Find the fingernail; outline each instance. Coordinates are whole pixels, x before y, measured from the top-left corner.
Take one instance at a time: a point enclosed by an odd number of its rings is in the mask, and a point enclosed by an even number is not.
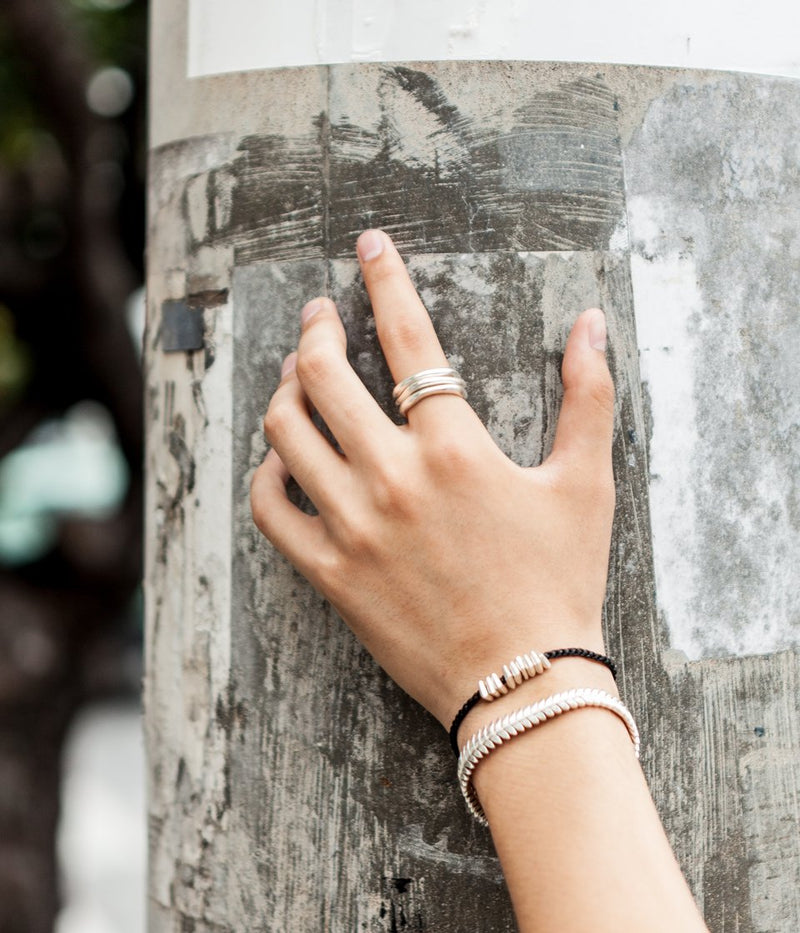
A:
[[[324,303],[319,299],[314,299],[306,304],[301,311],[301,323],[305,324],[316,314],[323,308]]]
[[[589,342],[592,348],[601,351],[605,351],[607,342],[607,332],[605,314],[600,309],[594,309],[589,320],[588,332]]]
[[[366,262],[375,258],[381,254],[384,248],[384,238],[382,233],[377,230],[368,230],[361,234],[357,242],[357,249],[358,255],[362,262]]]
[[[283,378],[290,374],[296,367],[296,353],[292,351],[284,360],[281,367],[281,378]]]

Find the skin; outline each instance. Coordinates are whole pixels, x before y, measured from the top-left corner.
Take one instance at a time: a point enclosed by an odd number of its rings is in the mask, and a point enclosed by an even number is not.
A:
[[[346,360],[346,335],[333,302],[319,297],[302,308],[299,348],[284,361],[282,377],[263,421],[271,448],[251,483],[252,510],[258,528],[332,604],[383,668],[447,728],[478,680],[523,651],[578,646],[604,652],[601,623],[614,507],[614,483],[611,462],[614,390],[605,357],[605,315],[589,308],[576,321],[567,342],[562,369],[564,395],[553,450],[540,467],[520,468],[501,452],[465,400],[444,394],[425,398],[408,412],[408,425],[397,426],[386,417]],[[474,784],[488,817],[522,932],[534,931],[706,930],[668,845],[623,724],[610,712],[585,708],[533,729],[493,752],[476,768]],[[420,370],[448,364],[431,321],[390,238],[380,231],[366,231],[356,245],[381,345],[395,383]],[[571,687],[600,687],[617,696],[613,679],[603,666],[580,659],[562,659],[545,673],[491,704],[479,703],[460,727],[459,744],[498,715]],[[319,513],[310,517],[290,503],[285,488],[290,475],[304,489]],[[311,422],[316,409],[342,448],[338,452]]]

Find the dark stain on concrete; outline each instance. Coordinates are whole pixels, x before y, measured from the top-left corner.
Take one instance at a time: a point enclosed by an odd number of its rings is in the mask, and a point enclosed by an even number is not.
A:
[[[413,903],[413,879],[402,877],[384,879],[384,896],[379,911],[379,916],[384,925],[380,928],[388,933],[424,933],[428,929],[420,912]]]
[[[215,710],[217,723],[224,731],[228,740],[232,736],[234,729],[244,729],[247,724],[248,717],[246,705],[243,700],[236,698],[234,682],[229,682],[225,696],[218,695]]]
[[[193,491],[195,484],[195,475],[196,465],[185,439],[185,422],[183,416],[179,414],[174,417],[173,426],[168,435],[168,448],[179,469],[179,477],[178,484],[173,496],[173,507],[178,508],[185,495]]]
[[[319,133],[310,132],[308,136],[291,139],[269,136],[250,136],[243,139],[239,147],[241,154],[230,167],[222,170],[233,174],[232,200],[229,220],[212,232],[233,243],[237,265],[264,259],[296,259],[323,255],[323,149]]]
[[[187,297],[187,305],[193,309],[199,309],[214,308],[226,304],[228,297],[228,288],[220,289],[208,289],[190,293]]]

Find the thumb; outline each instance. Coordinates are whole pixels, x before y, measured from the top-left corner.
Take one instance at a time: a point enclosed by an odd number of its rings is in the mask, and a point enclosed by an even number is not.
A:
[[[551,458],[562,461],[571,461],[573,466],[596,473],[611,468],[611,448],[613,431],[614,387],[605,357],[606,337],[606,318],[601,310],[594,308],[584,312],[575,323],[568,339],[562,365],[562,377],[564,395]]]

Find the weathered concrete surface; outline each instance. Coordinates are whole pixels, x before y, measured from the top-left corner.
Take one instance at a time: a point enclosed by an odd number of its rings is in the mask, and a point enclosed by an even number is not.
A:
[[[771,547],[790,555],[797,536],[796,419],[788,345],[799,321],[789,258],[800,250],[799,224],[789,211],[800,190],[790,142],[778,157],[751,128],[770,113],[769,139],[800,113],[800,90],[790,82],[642,69],[473,63],[403,66],[347,66],[181,81],[167,68],[169,100],[155,61],[156,147],[152,155],[148,346],[149,494],[147,723],[150,764],[151,930],[277,931],[510,930],[515,927],[487,835],[468,822],[457,793],[452,759],[440,728],[390,683],[313,590],[261,539],[249,520],[248,479],[265,451],[259,422],[284,355],[296,342],[298,308],[312,294],[327,291],[341,304],[354,365],[385,406],[391,389],[352,256],[354,235],[366,225],[381,225],[397,236],[450,355],[470,382],[470,398],[503,449],[520,462],[535,463],[550,447],[560,397],[559,356],[571,321],[582,307],[599,302],[609,313],[612,365],[618,389],[614,458],[619,499],[605,615],[610,649],[622,662],[622,688],[646,736],[644,766],[671,838],[713,931],[792,931],[800,926],[797,756],[800,751],[796,586],[772,574]],[[193,353],[163,353],[158,331],[163,302],[183,298],[205,316],[205,348]],[[663,570],[675,518],[690,509],[695,517],[685,548],[698,556],[677,612],[670,587],[681,568]],[[691,439],[687,464],[668,461],[654,477],[648,447],[664,463],[663,437],[675,433]],[[739,502],[748,477],[724,469],[730,463],[780,479]],[[763,575],[766,610],[738,614],[729,586],[745,600]],[[759,569],[746,587],[718,563],[735,558]],[[737,171],[714,173],[720,151],[735,151]],[[786,279],[764,244],[780,235]],[[785,347],[774,322],[768,340],[752,336],[763,319],[783,324]],[[677,392],[685,429],[662,404]],[[657,493],[674,467],[679,491]],[[725,431],[734,387],[736,436]],[[663,345],[681,362],[669,378]],[[647,378],[641,382],[637,329]],[[764,631],[768,615],[782,639]],[[773,191],[771,211],[759,201]]]
[[[794,566],[800,553],[800,318],[797,311],[800,292],[800,113],[797,83],[719,76],[698,85],[679,83],[653,102],[625,150],[627,202],[632,248],[631,263],[643,374],[650,394],[654,424],[651,451],[653,517],[659,602],[675,645],[692,656],[766,653],[800,644],[800,591]]]

